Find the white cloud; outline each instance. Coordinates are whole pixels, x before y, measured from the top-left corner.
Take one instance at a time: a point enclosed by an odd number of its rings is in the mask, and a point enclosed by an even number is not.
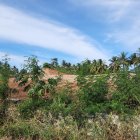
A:
[[[67,0],[77,6],[83,7],[87,9],[89,12],[86,14],[91,14],[91,16],[98,14],[99,18],[103,19],[103,21],[110,22],[115,22],[121,20],[123,16],[124,16],[126,12],[135,1],[136,0],[127,0],[121,1],[123,0]],[[96,10],[96,14],[95,12]]]
[[[140,21],[137,19],[133,21],[132,25],[127,28],[128,29],[118,30],[111,33],[110,34],[111,37],[110,37],[109,41],[111,41],[111,40],[117,43],[123,44],[123,45],[125,48],[126,49],[129,51],[136,51],[139,47],[140,49]]]
[[[0,5],[0,34],[0,38],[8,40],[17,42],[18,43],[24,43],[29,45],[33,45],[33,46],[46,48],[62,52],[73,56],[79,58],[87,58],[91,59],[96,58],[94,59],[101,58],[108,59],[107,54],[107,53],[102,51],[104,50],[102,48],[95,40],[91,40],[88,36],[84,35],[76,30],[72,28],[62,25],[53,21],[49,20],[38,19],[27,15],[17,10],[10,7],[4,5]]]
[[[131,5],[127,11],[125,11],[125,16],[122,17],[121,21],[117,24],[114,25],[114,29],[108,34],[109,36],[108,41],[109,41],[120,44],[124,47],[125,50],[129,52],[133,52],[137,50],[139,47],[140,49],[140,35],[139,37],[140,33],[140,8],[139,10],[140,5],[140,1],[134,0],[132,5]]]
[[[85,8],[83,9],[87,9],[87,14],[91,14],[93,19],[93,15],[97,15],[98,17],[97,21],[98,20],[101,19],[102,24],[106,24],[106,25],[108,32],[108,33],[103,32],[108,35],[106,37],[105,40],[104,38],[105,42],[110,42],[116,44],[118,44],[118,46],[123,47],[119,50],[125,49],[123,50],[130,52],[135,51],[139,48],[140,48],[140,7],[140,1],[138,0],[123,0],[125,1],[119,0],[68,0],[71,2],[76,5]]]

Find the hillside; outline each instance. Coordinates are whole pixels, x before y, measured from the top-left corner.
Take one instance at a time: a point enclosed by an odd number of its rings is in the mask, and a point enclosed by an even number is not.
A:
[[[76,79],[76,75],[72,75],[58,72],[57,70],[47,68],[45,69],[44,70],[44,75],[43,80],[47,82],[48,79],[51,78],[55,78],[61,75],[62,80],[61,81],[58,86],[60,88],[66,84],[69,83],[72,89],[75,89],[77,87],[75,77]],[[9,86],[11,89],[15,89],[18,91],[15,93],[11,93],[11,99],[13,100],[20,99],[18,100],[23,100],[27,98],[27,92],[24,91],[24,87],[22,87],[18,86],[18,84],[15,80],[15,78],[10,78],[9,81]]]

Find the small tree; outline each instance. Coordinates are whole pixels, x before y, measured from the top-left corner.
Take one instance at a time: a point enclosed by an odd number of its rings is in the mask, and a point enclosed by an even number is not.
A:
[[[57,67],[58,65],[58,59],[56,58],[52,58],[51,60],[51,64],[53,67]]]
[[[26,85],[25,88],[26,91],[28,91],[28,95],[34,100],[34,99],[38,99],[43,93],[42,89],[45,84],[44,80],[43,82],[42,80],[42,76],[43,78],[44,73],[42,69],[38,64],[39,61],[38,60],[36,56],[33,56],[29,57],[26,61],[25,59],[26,64],[24,65],[24,69],[21,70],[17,78],[18,81],[20,81],[19,85],[21,86]]]
[[[30,57],[26,60],[26,64],[24,65],[24,69],[21,70],[18,77],[19,85],[22,86],[24,85],[24,89],[28,92],[28,97],[29,95],[30,99],[24,102],[20,107],[20,111],[23,117],[25,116],[27,117],[31,115],[33,115],[34,111],[36,111],[37,108],[41,106],[42,103],[44,103],[43,96],[45,93],[54,92],[54,88],[57,84],[57,80],[53,79],[48,79],[48,83],[43,80],[44,72],[41,66],[38,65],[38,61],[39,62],[36,56],[31,56],[33,57]]]

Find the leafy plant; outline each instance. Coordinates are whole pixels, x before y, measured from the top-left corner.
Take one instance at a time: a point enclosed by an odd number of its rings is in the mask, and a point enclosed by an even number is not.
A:
[[[6,56],[4,56],[4,60],[3,58],[1,65],[0,66],[0,97],[2,105],[1,103],[0,108],[0,122],[3,122],[6,117],[7,112],[9,103],[8,98],[10,95],[10,89],[8,85],[8,82],[11,75],[11,69],[9,63],[8,64],[9,58]]]
[[[119,113],[125,113],[129,114],[136,113],[140,105],[140,76],[138,71],[136,74],[132,74],[127,71],[120,71],[117,75],[116,81],[115,83],[117,86],[116,92],[115,90],[112,97],[112,106],[113,110]]]
[[[84,107],[85,112],[89,114],[90,115],[95,115],[95,113],[100,113],[98,112],[104,113],[102,112],[107,112],[107,105],[106,107],[107,99],[106,97],[108,93],[108,87],[107,82],[108,76],[101,76],[97,77],[91,76],[89,77],[78,77],[78,84],[80,88],[79,96],[81,103],[82,101],[85,107]]]

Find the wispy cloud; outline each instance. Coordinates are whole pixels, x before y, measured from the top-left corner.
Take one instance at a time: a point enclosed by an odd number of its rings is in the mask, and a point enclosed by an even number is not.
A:
[[[122,0],[67,0],[70,2],[78,6],[81,6],[87,9],[87,11],[90,11],[90,13],[92,16],[96,14],[101,18],[107,22],[112,22],[116,21],[115,22],[120,20],[125,14],[131,5],[132,5],[135,0],[124,0],[122,3]],[[93,12],[97,11],[96,12],[96,13]]]
[[[140,21],[137,20],[133,22],[133,24],[126,29],[120,30],[122,29],[113,32],[111,33],[110,33],[109,37],[110,35],[110,39],[107,41],[114,41],[114,42],[119,44],[123,44],[124,48],[129,51],[136,51],[139,47],[140,49],[140,35],[139,37],[140,33]]]
[[[123,15],[118,25],[117,23],[112,27],[114,27],[110,33],[109,31],[109,40],[107,41],[117,43],[122,45],[126,51],[130,52],[134,52],[135,51],[139,48],[140,48],[140,19],[140,8],[139,10],[140,5],[140,1],[134,0],[132,2],[131,0],[131,5],[128,7],[130,8],[125,11],[125,15]]]
[[[106,27],[108,31],[103,33],[107,35],[106,38],[104,40],[107,42],[109,42],[116,44],[124,49],[129,52],[136,51],[140,46],[140,21],[140,8],[139,10],[140,5],[140,1],[136,0],[123,0],[125,1],[119,0],[85,0],[87,1],[81,0],[69,0],[69,1],[77,6],[83,7],[83,8],[87,10],[87,14],[95,15],[99,16],[98,17],[97,21],[99,18],[103,24],[106,24]]]
[[[35,46],[37,47],[41,47],[50,49],[62,52],[73,56],[79,58],[91,58],[89,59],[97,58],[101,58],[108,59],[107,54],[102,48],[101,45],[94,40],[87,36],[81,33],[75,29],[68,27],[54,21],[45,19],[40,19],[33,17],[27,15],[20,11],[10,7],[4,5],[0,5],[0,34],[0,38],[3,39],[10,40],[18,43],[22,43]]]

